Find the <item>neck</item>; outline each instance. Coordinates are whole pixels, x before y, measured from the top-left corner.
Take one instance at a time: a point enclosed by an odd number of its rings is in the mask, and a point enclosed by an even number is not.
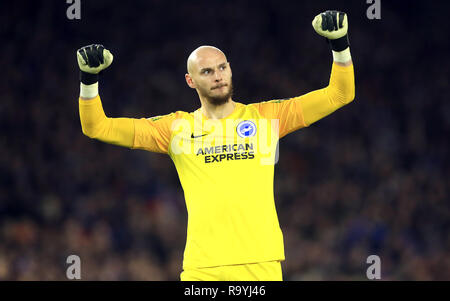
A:
[[[230,96],[229,100],[225,103],[220,105],[216,105],[211,103],[207,100],[201,97],[200,100],[202,104],[202,105],[200,109],[203,114],[204,115],[209,119],[221,119],[226,117],[230,115],[233,111],[235,107],[235,103],[231,98]]]

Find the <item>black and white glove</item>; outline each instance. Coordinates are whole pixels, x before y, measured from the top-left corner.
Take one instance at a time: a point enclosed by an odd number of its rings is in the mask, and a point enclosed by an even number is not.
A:
[[[98,94],[98,87],[99,75],[102,71],[110,66],[113,60],[113,56],[109,50],[105,49],[103,45],[97,44],[93,44],[80,48],[77,52],[77,59],[80,70],[80,98],[90,99],[96,97]]]
[[[348,36],[348,25],[347,14],[343,12],[336,11],[332,11],[328,10],[318,15],[313,19],[312,24],[315,31],[321,36],[325,37],[332,51],[334,61],[340,63],[347,63],[351,61],[351,56],[349,46],[350,46]]]

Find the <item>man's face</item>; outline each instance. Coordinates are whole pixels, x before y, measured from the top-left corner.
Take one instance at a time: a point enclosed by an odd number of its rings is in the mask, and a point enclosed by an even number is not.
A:
[[[191,61],[189,76],[192,81],[191,87],[197,89],[198,93],[205,98],[212,104],[219,105],[226,103],[232,96],[233,89],[232,84],[232,74],[230,65],[227,61],[225,56],[220,52],[212,50],[205,50],[198,53],[192,63]]]

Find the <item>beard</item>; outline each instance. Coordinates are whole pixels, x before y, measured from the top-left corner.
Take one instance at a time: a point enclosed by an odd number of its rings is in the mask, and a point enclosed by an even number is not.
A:
[[[231,81],[230,80],[230,84],[228,86],[229,88],[227,93],[223,95],[219,96],[214,96],[206,95],[206,97],[205,97],[208,102],[213,105],[218,106],[222,105],[226,103],[232,98],[233,94],[233,85]]]

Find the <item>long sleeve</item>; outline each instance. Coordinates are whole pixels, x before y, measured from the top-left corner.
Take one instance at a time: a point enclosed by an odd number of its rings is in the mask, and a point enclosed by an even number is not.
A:
[[[253,104],[264,118],[279,120],[279,137],[282,137],[301,128],[306,127],[330,114],[346,104],[350,103],[355,98],[355,89],[353,65],[347,66],[340,66],[333,62],[329,84],[327,87],[296,97],[285,99],[280,99],[257,103]]]
[[[98,96],[90,100],[85,100],[79,99],[79,105],[80,119],[83,133],[87,136],[104,142],[133,149],[141,149],[153,152],[163,153],[167,154],[171,135],[171,124],[178,115],[175,113],[147,118],[110,118],[105,115],[102,105],[100,97]]]
[[[299,100],[305,123],[308,126],[332,113],[341,107],[353,101],[355,94],[355,89],[353,63],[349,66],[341,66],[333,63],[329,85],[325,88],[311,92],[299,97],[298,102]]]
[[[105,116],[100,97],[98,96],[91,100],[85,100],[79,99],[79,107],[80,119],[83,133],[87,136],[104,142],[126,147],[132,148],[134,143],[135,131],[134,119],[130,118],[109,118]]]

